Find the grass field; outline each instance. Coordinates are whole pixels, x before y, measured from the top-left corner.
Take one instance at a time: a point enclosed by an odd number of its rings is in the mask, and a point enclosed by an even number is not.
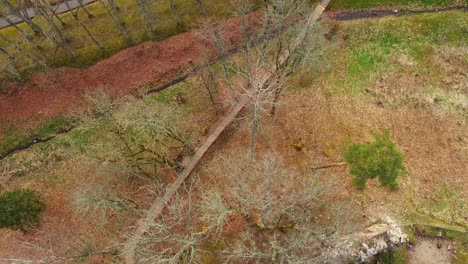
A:
[[[347,56],[346,63],[334,65],[334,72],[326,81],[330,83],[329,92],[361,93],[367,90],[378,94],[381,100],[390,100],[386,103],[397,105],[404,103],[409,103],[423,107],[430,101],[466,115],[466,97],[462,93],[466,88],[466,79],[461,75],[454,75],[454,71],[462,72],[466,61],[466,43],[468,39],[465,33],[466,23],[466,16],[463,11],[442,13],[437,15],[419,15],[409,16],[405,19],[393,18],[388,18],[377,22],[373,20],[350,22],[340,26],[346,33],[343,50]],[[392,96],[388,97],[389,93],[399,92],[390,86],[406,80],[414,90],[414,94],[401,94],[404,98],[397,99]],[[357,25],[367,25],[370,27],[362,27]],[[426,84],[418,79],[425,79]],[[403,80],[401,76],[409,76]]]
[[[376,8],[374,7],[401,8],[417,8],[438,7],[442,7],[456,5],[466,5],[468,2],[467,0],[333,0],[330,5],[330,9],[334,10],[351,9]]]
[[[17,131],[13,124],[6,125],[3,122],[0,132],[1,137],[0,138],[0,156],[16,147],[25,145],[32,142],[34,140],[43,138],[54,134],[60,131],[69,127],[73,124],[73,118],[58,117],[56,118],[51,118],[42,122],[38,127],[21,132]]]

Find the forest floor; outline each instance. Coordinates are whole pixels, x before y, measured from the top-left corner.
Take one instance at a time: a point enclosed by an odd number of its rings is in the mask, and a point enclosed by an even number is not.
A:
[[[364,142],[370,141],[372,132],[389,129],[398,147],[405,155],[409,176],[399,179],[400,189],[396,191],[383,189],[373,182],[364,193],[355,191],[346,167],[334,168],[318,173],[336,183],[337,198],[351,201],[356,207],[357,218],[367,223],[389,214],[404,223],[414,223],[416,214],[466,229],[468,218],[466,201],[468,188],[466,178],[468,152],[467,117],[467,63],[466,14],[460,10],[434,14],[422,14],[342,22],[326,20],[322,24],[326,30],[323,50],[317,51],[318,61],[311,61],[293,77],[276,117],[263,119],[256,152],[276,154],[286,165],[303,171],[312,166],[341,161],[341,144],[348,139]],[[28,233],[6,230],[0,230],[0,257],[43,259],[50,256],[74,256],[113,249],[139,214],[131,212],[89,210],[84,212],[77,209],[77,196],[96,189],[110,199],[119,195],[132,198],[144,209],[153,198],[148,182],[127,177],[108,164],[95,159],[103,137],[99,128],[85,126],[0,161],[0,185],[2,189],[28,188],[36,190],[46,197],[47,207],[40,227]],[[194,31],[160,42],[149,42],[123,51],[85,70],[63,68],[51,73],[36,73],[31,76],[31,83],[10,83],[0,96],[0,110],[3,125],[8,124],[9,128],[0,128],[13,134],[33,128],[48,118],[71,114],[86,105],[85,95],[100,89],[114,96],[138,93],[142,86],[150,88],[179,76],[206,58],[204,40]],[[182,94],[188,101],[182,106],[185,122],[191,125],[190,132],[195,141],[203,141],[203,129],[214,123],[216,116],[208,107],[209,100],[196,75],[160,93],[148,96],[144,100],[174,104],[175,95]],[[197,172],[194,181],[202,179],[206,186],[217,185],[217,180],[207,168],[215,167],[220,158],[236,153],[244,153],[249,142],[249,125],[242,118],[223,134]],[[108,261],[114,256],[94,256],[83,261]],[[460,263],[466,259],[466,251],[458,245]],[[305,149],[298,151],[294,146],[300,140]],[[422,241],[415,254],[428,246]],[[167,182],[174,178],[173,173],[166,172]]]

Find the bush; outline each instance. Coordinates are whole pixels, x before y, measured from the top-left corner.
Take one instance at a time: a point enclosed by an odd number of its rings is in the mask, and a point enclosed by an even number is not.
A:
[[[378,177],[383,187],[384,186],[388,186],[392,189],[396,189],[399,185],[396,181],[397,177],[406,173],[406,169],[404,165],[404,157],[402,153],[396,149],[394,142],[390,139],[390,135],[388,131],[384,131],[386,132],[374,134],[374,140],[368,144],[351,144],[346,150],[344,154],[344,159],[350,166],[350,173],[356,176],[352,183],[359,189],[362,190],[366,187],[366,183],[368,179],[373,179]]]
[[[0,195],[0,228],[6,228],[19,229],[23,231],[39,222],[40,214],[45,210],[45,204],[40,196],[35,191],[29,190],[13,190],[15,191],[6,192]]]

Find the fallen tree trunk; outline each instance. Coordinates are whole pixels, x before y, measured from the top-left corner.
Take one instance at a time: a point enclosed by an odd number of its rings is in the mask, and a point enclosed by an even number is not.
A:
[[[249,97],[242,95],[238,102],[224,118],[220,122],[212,134],[208,137],[206,142],[199,148],[188,165],[179,176],[177,180],[168,187],[163,197],[155,201],[147,212],[145,216],[138,221],[134,232],[124,245],[123,256],[126,264],[131,264],[136,263],[135,255],[138,244],[142,237],[148,230],[157,217],[159,217],[167,204],[172,198],[197,165],[209,148],[221,134],[224,130],[234,119],[237,115],[249,101]],[[306,21],[306,30],[302,32],[294,42],[294,45],[281,56],[278,61],[279,65],[284,64],[288,59],[293,51],[299,47],[305,39],[309,29],[321,16],[331,0],[323,0],[308,17]],[[259,72],[257,87],[265,84],[271,79],[275,77],[276,65],[273,65],[271,69],[265,69]]]
[[[317,167],[312,167],[311,170],[317,170],[329,168],[334,167],[336,167],[348,165],[348,163],[346,162],[339,162],[341,163],[337,163],[325,165]]]

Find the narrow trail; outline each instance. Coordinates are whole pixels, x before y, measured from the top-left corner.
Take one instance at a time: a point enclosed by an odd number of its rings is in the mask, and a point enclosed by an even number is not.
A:
[[[68,12],[72,10],[80,8],[81,5],[78,0],[67,0],[69,5],[69,6],[62,2],[51,6],[51,11],[55,14],[60,14]],[[9,20],[16,24],[22,23],[23,21],[21,18],[16,15],[12,14],[7,15],[7,16]],[[34,8],[27,8],[24,12],[28,17],[32,19],[36,16],[37,16],[36,12]],[[0,29],[5,28],[11,26],[9,22],[8,23],[6,19],[0,17]],[[96,2],[96,0],[82,0],[82,5],[87,5]]]
[[[63,67],[48,73],[41,74],[35,73],[30,76],[30,84],[18,82],[6,82],[4,91],[0,90],[0,117],[21,123],[22,119],[32,119],[38,113],[48,116],[54,116],[64,112],[65,108],[78,105],[83,99],[83,95],[99,87],[106,89],[112,86],[119,94],[128,93],[135,90],[137,86],[147,83],[165,83],[148,91],[148,94],[154,93],[164,90],[184,81],[189,77],[197,73],[202,67],[193,65],[201,55],[200,51],[194,43],[205,43],[197,46],[206,46],[206,40],[202,39],[199,34],[195,31],[181,34],[160,42],[147,42],[122,51],[109,58],[104,60],[89,68],[82,70]],[[457,6],[442,9],[420,10],[369,10],[347,11],[331,11],[325,12],[328,19],[343,21],[362,19],[370,19],[407,14],[414,14],[444,12],[454,10],[462,10],[467,11],[468,6]],[[57,136],[68,132],[78,127],[78,125],[74,125],[43,138],[35,138],[28,142],[0,154],[0,161],[13,154],[38,144],[52,140]],[[228,28],[225,24],[237,24],[236,18],[226,19],[222,27]],[[234,47],[227,52],[227,56],[237,53],[241,49]],[[141,59],[147,54],[149,49],[161,51]],[[231,41],[235,42],[238,34],[234,32]],[[138,64],[145,69],[140,71],[134,66]],[[188,45],[181,45],[187,38],[194,41],[187,41]],[[86,3],[90,3],[96,0],[82,0]],[[178,61],[174,61],[173,57],[179,57]],[[90,75],[89,70],[95,73]],[[167,64],[171,64],[169,70]],[[257,11],[254,16],[258,17]],[[127,89],[122,87],[127,85]]]

